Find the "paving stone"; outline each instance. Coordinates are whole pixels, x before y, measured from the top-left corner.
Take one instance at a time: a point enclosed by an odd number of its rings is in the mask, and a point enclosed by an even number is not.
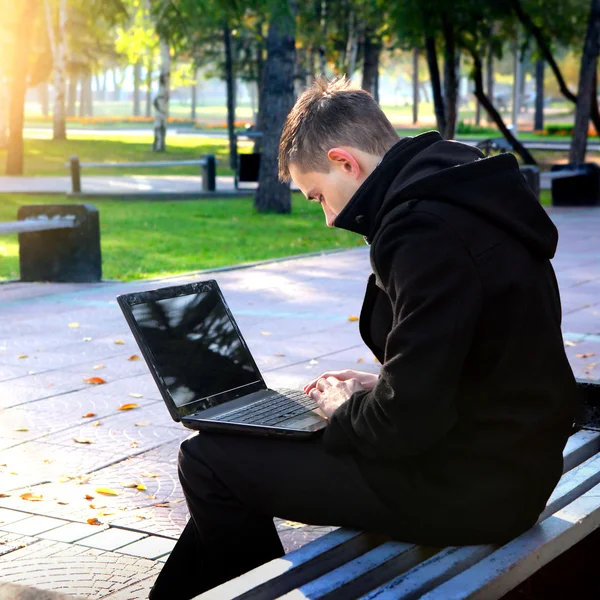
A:
[[[141,558],[82,546],[44,540],[40,541],[31,546],[11,552],[2,558],[2,580],[6,581],[64,593],[82,596],[90,600],[98,600],[124,588],[132,586],[145,579],[155,579],[163,564]]]
[[[82,545],[100,549],[113,551],[121,547],[141,539],[145,537],[145,534],[112,527],[107,529],[79,541],[78,543]]]
[[[2,460],[6,467],[0,467],[0,490],[6,492],[48,481],[56,480],[63,475],[78,475],[90,472],[113,463],[118,459],[113,453],[81,448],[69,448],[57,445],[33,441],[2,451]],[[0,498],[0,506],[6,506],[5,502],[12,500],[10,498]]]
[[[63,520],[44,516],[38,516],[34,516],[8,524],[0,525],[0,529],[10,533],[16,533],[24,535],[35,536],[56,528],[67,523]]]
[[[28,518],[32,515],[26,512],[16,510],[12,510],[4,508],[0,508],[0,529],[3,529],[3,526]]]
[[[107,529],[107,525],[97,526],[81,523],[70,523],[37,535],[40,538],[68,543],[72,543],[80,541],[99,532]]]
[[[151,536],[120,548],[119,551],[123,553],[150,559],[155,559],[162,555],[171,552],[176,542],[165,538],[155,536]]]
[[[0,531],[0,573],[3,580],[3,573],[2,564],[12,552],[32,545],[40,541],[37,537],[27,536],[20,534],[11,533]]]

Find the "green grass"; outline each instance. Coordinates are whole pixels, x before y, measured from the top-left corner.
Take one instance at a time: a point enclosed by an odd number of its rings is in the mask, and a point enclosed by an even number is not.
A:
[[[293,194],[293,211],[291,215],[259,214],[252,209],[252,199],[183,201],[175,202],[128,202],[108,200],[97,201],[96,205],[100,213],[103,272],[103,279],[130,280],[165,276],[198,270],[324,250],[365,245],[362,238],[349,232],[327,228],[319,205],[307,202],[300,194]],[[70,202],[53,196],[38,196],[0,195],[0,222],[15,220],[18,207],[24,204]],[[0,279],[19,278],[17,236],[0,236]]]
[[[68,168],[64,166],[71,156],[78,156],[81,162],[135,162],[188,160],[199,159],[205,154],[212,153],[217,157],[217,175],[233,175],[228,163],[228,140],[219,138],[167,137],[167,151],[163,153],[154,153],[151,148],[152,140],[151,136],[137,135],[129,136],[121,135],[117,132],[108,132],[101,136],[93,136],[84,132],[78,132],[65,141],[55,141],[48,139],[24,139],[24,176],[65,176],[69,174]],[[136,174],[159,175],[198,175],[202,169],[198,166],[181,166],[177,167],[147,168],[83,168],[82,175],[123,175]],[[5,175],[6,150],[0,150],[0,175]],[[240,142],[238,146],[240,150],[251,146],[246,142]]]

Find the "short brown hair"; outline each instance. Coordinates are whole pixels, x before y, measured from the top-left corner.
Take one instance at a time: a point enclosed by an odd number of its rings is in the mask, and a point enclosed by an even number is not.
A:
[[[331,81],[320,75],[315,78],[313,85],[301,94],[287,118],[282,133],[279,150],[279,177],[281,181],[290,181],[289,165],[293,163],[304,172],[313,171],[322,173],[330,171],[326,155],[330,149],[337,146],[350,146],[375,155],[383,155],[400,139],[392,125],[371,95],[366,91],[352,86],[345,76],[335,78]]]

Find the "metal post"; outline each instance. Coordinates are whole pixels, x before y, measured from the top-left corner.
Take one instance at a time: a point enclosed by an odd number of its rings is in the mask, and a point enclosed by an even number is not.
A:
[[[513,95],[513,107],[512,130],[513,135],[517,138],[518,132],[518,119],[520,111],[520,104],[521,92],[520,88],[521,82],[521,67],[522,69],[521,59],[520,36],[518,33],[514,46],[514,72]]]
[[[81,193],[81,184],[80,167],[79,158],[75,156],[70,158],[70,165],[72,188],[72,193]]]
[[[214,192],[216,189],[216,164],[215,155],[209,154],[205,156],[204,162],[202,166],[202,185],[203,191],[209,191]]]

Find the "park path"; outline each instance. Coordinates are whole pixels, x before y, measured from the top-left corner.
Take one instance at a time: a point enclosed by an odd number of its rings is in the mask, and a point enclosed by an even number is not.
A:
[[[186,522],[187,512],[175,470],[178,445],[191,433],[170,418],[144,362],[130,359],[139,352],[114,298],[120,294],[212,278],[217,279],[268,385],[297,387],[327,369],[356,368],[376,372],[379,366],[360,338],[355,317],[359,314],[369,267],[367,246],[350,250],[203,273],[199,272],[159,280],[92,284],[36,284],[8,283],[0,285],[0,574],[0,580],[17,582],[94,599],[143,599]],[[562,292],[564,347],[577,377],[597,379],[596,356],[600,356],[600,208],[552,208],[547,209],[560,231],[559,251],[553,262]],[[297,548],[331,529],[275,519],[286,550]],[[100,376],[106,383],[92,386],[83,380]],[[524,344],[521,355],[527,361],[532,350]],[[103,495],[98,488],[110,488],[119,495]],[[126,403],[138,404],[132,410],[118,410]]]

